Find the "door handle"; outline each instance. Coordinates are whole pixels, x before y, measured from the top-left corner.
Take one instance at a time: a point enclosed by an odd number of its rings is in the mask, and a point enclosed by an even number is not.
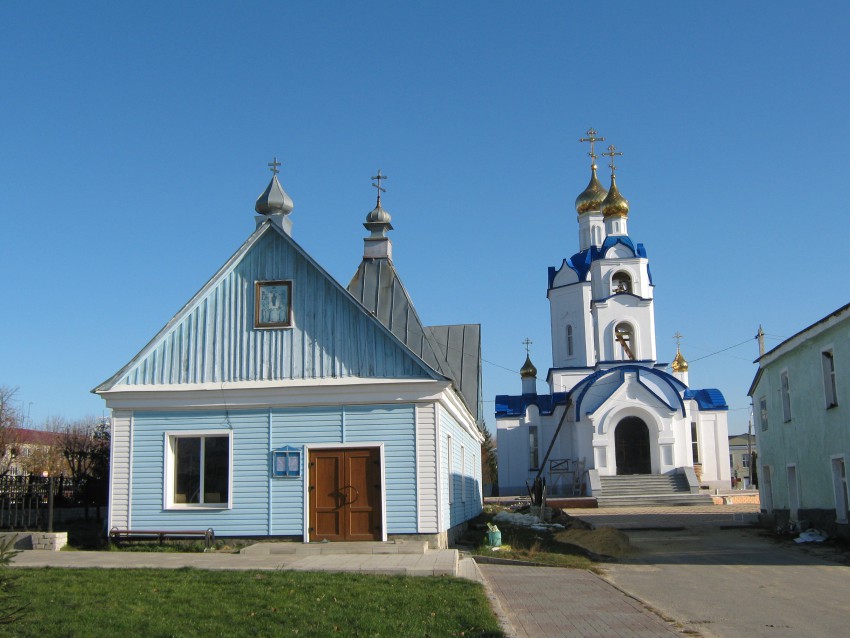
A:
[[[340,488],[340,493],[342,493],[342,490],[346,490],[349,489],[354,490],[354,498],[343,503],[345,505],[349,505],[355,503],[359,498],[359,492],[354,486],[348,485]]]

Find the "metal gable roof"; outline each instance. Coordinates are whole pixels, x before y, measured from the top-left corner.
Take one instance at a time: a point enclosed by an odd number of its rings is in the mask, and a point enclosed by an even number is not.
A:
[[[470,412],[480,425],[482,415],[480,333],[480,326],[476,324],[428,327],[424,326],[391,260],[387,258],[363,258],[347,289],[360,303],[413,352],[435,370],[452,381]]]
[[[338,306],[351,316],[365,318],[368,334],[363,338],[374,339],[380,334],[383,338],[372,343],[386,344],[381,353],[349,344],[343,344],[356,362],[353,366],[334,360],[325,372],[330,376],[390,376],[399,370],[436,379],[445,377],[413,351],[361,304],[331,276],[290,236],[269,221],[265,221],[219,270],[131,361],[109,379],[94,389],[95,393],[108,391],[123,381],[131,385],[165,383],[190,383],[288,378],[292,373],[270,371],[267,355],[269,347],[280,356],[292,351],[277,343],[271,345],[250,339],[244,340],[253,348],[252,355],[243,358],[254,367],[237,372],[231,371],[230,363],[219,369],[210,360],[221,356],[221,351],[234,346],[235,340],[220,339],[218,333],[224,326],[224,317],[214,321],[206,310],[218,286],[227,284],[227,278],[236,272],[265,237],[274,237],[283,253],[274,255],[280,260],[288,250],[292,258],[300,261],[302,271],[309,274],[310,280],[323,287]],[[313,338],[308,355],[318,367],[320,358],[334,359],[339,353],[318,352]],[[179,344],[169,348],[168,342],[178,330],[183,331],[183,321],[194,340],[192,345],[181,335]],[[239,299],[227,317],[237,323],[241,321],[239,307],[244,307],[244,300]],[[214,300],[219,305],[227,305],[229,297],[221,295]],[[211,339],[196,337],[205,331],[213,330]],[[332,334],[333,323],[322,326],[327,334]],[[164,370],[168,365],[180,367],[177,372]],[[271,331],[261,331],[263,340]],[[300,294],[300,287],[296,283],[295,291]],[[194,314],[205,314],[199,320]]]

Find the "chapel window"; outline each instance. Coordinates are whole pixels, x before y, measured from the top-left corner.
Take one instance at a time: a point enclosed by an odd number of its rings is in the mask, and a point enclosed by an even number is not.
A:
[[[634,328],[629,324],[624,322],[616,325],[614,337],[615,341],[615,359],[620,360],[636,360],[636,349],[634,335]]]
[[[612,294],[625,293],[632,293],[632,279],[628,272],[620,271],[612,275]]]
[[[573,329],[573,325],[568,325],[566,329],[567,347],[567,356],[571,358],[574,354]]]

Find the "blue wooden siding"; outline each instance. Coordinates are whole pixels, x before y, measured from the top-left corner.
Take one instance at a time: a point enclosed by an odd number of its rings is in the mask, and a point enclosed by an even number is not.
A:
[[[469,434],[444,410],[440,410],[441,472],[441,505],[443,513],[443,528],[448,529],[477,516],[482,510],[480,444]],[[452,458],[449,462],[449,436],[452,440],[451,450]],[[461,452],[462,447],[465,452],[466,461],[463,463]],[[467,498],[462,497],[465,488]]]
[[[133,529],[198,529],[212,527],[219,536],[301,535],[303,531],[305,475],[297,479],[270,479],[270,450],[288,445],[384,442],[387,526],[388,534],[417,532],[414,409],[413,405],[389,406],[358,406],[310,407],[264,410],[233,410],[229,412],[135,412],[131,517]],[[163,510],[165,433],[193,430],[233,431],[233,502],[230,510]],[[271,446],[269,432],[271,422]]]
[[[179,315],[175,323],[150,346],[150,350],[130,367],[116,382],[131,385],[173,384],[342,377],[380,377],[397,378],[426,377],[430,374],[402,347],[337,284],[302,253],[292,240],[270,229],[212,286]],[[292,304],[294,328],[285,329],[254,329],[255,281],[288,280],[293,281]]]

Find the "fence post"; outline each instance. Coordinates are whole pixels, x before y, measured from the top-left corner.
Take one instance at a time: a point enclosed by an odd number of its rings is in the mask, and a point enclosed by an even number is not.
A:
[[[54,504],[54,495],[53,491],[54,483],[54,477],[50,476],[48,480],[48,532],[51,533],[53,532]]]

